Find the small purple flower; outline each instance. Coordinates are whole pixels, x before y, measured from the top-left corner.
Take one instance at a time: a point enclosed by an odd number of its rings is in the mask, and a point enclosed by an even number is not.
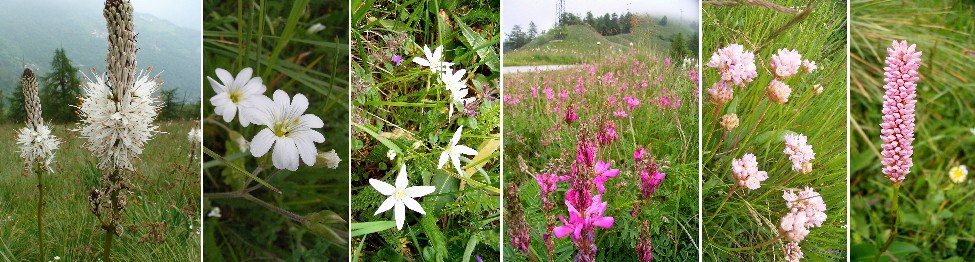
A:
[[[483,261],[479,255],[476,256],[476,261],[479,262],[483,262]]]
[[[614,222],[614,217],[604,217],[603,215],[609,203],[601,201],[601,195],[594,195],[592,201],[592,205],[589,206],[581,213],[575,208],[567,200],[566,205],[568,209],[570,217],[568,221],[561,215],[559,217],[564,225],[555,228],[553,232],[557,238],[562,238],[571,234],[574,240],[581,239],[583,231],[589,231],[595,229],[592,227],[601,227],[607,229],[611,228]]]
[[[637,147],[634,153],[634,156],[633,156],[635,160],[639,160],[643,158],[646,153],[646,150],[641,146],[637,146]]]
[[[659,185],[666,176],[666,174],[661,172],[654,167],[652,170],[643,170],[641,173],[641,188],[644,198],[647,198],[653,194]]]
[[[392,62],[396,63],[397,66],[400,66],[402,62],[402,57],[400,55],[396,55],[391,58]]]

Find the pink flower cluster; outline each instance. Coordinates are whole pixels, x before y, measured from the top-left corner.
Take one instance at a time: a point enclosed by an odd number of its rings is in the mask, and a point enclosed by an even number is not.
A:
[[[889,55],[886,59],[885,76],[886,85],[882,112],[881,137],[883,141],[882,147],[883,165],[882,172],[895,184],[903,181],[913,165],[912,157],[915,123],[916,83],[919,79],[917,71],[920,65],[922,52],[916,50],[916,45],[908,45],[906,41],[899,42],[893,41],[892,46],[887,49]]]
[[[596,187],[601,194],[603,194],[605,190],[604,183],[608,181],[609,178],[613,178],[617,176],[619,172],[619,169],[611,169],[611,162],[604,162],[600,160],[596,164],[594,169],[596,176],[593,182],[595,183]]]
[[[732,162],[732,171],[736,180],[740,186],[745,186],[751,190],[755,190],[761,187],[761,182],[765,181],[768,177],[767,172],[758,170],[756,156],[750,153],[746,153],[741,159],[734,159]]]
[[[802,174],[808,174],[812,169],[811,160],[815,159],[815,153],[813,150],[811,145],[807,144],[807,137],[801,134],[797,135],[788,134],[784,136],[785,142],[785,148],[783,152],[787,155],[792,163],[792,169]]]
[[[801,55],[794,49],[781,48],[776,52],[778,53],[771,56],[770,63],[771,68],[776,77],[780,79],[791,76],[797,73],[802,63]]]
[[[563,222],[563,226],[554,227],[553,233],[558,239],[570,235],[580,253],[576,256],[576,261],[594,261],[596,252],[595,239],[595,228],[598,227],[608,229],[612,227],[614,223],[614,217],[603,216],[608,204],[607,202],[602,202],[602,195],[596,195],[591,198],[591,204],[581,211],[576,208],[566,199],[566,204],[570,216],[567,221],[561,214],[558,218]]]
[[[601,146],[606,146],[619,139],[618,135],[615,131],[615,126],[616,128],[615,122],[611,121],[605,121],[601,126],[600,131],[597,135],[597,140]]]
[[[577,117],[578,117],[575,110],[571,105],[566,111],[564,116],[563,119],[567,124],[571,124],[576,121]]]
[[[793,190],[783,191],[783,197],[786,201],[789,212],[781,218],[779,231],[789,242],[785,250],[785,256],[788,261],[796,261],[803,256],[798,244],[803,241],[809,233],[809,228],[816,227],[820,227],[827,217],[825,213],[826,206],[820,194],[816,192],[810,187],[806,187],[804,190],[797,192]]]
[[[766,89],[766,93],[769,97],[771,101],[777,104],[783,104],[787,103],[792,90],[787,84],[777,79],[773,79],[769,84],[769,85]]]
[[[718,106],[721,106],[731,101],[733,97],[733,89],[729,86],[728,82],[723,81],[719,81],[714,83],[712,87],[707,90],[710,96],[710,102]]]
[[[543,205],[543,210],[550,210],[555,205],[548,198],[549,193],[554,192],[557,188],[557,182],[562,181],[568,180],[568,176],[560,176],[553,174],[540,174],[535,177],[540,189],[540,193]]]
[[[655,191],[666,176],[666,174],[659,171],[659,170],[655,164],[654,164],[641,171],[641,189],[644,198],[649,198]]]
[[[706,65],[709,67],[716,68],[720,71],[721,81],[725,81],[733,84],[742,87],[754,80],[757,76],[757,69],[753,52],[744,50],[744,46],[737,44],[733,44],[720,49],[713,53],[709,61]]]
[[[640,105],[640,101],[637,99],[630,96],[626,96],[622,99],[627,103],[627,109],[630,111],[634,110],[636,107]]]
[[[637,255],[639,261],[644,262],[653,260],[652,248],[651,243],[651,231],[650,226],[648,221],[643,221],[643,229],[642,227],[640,238],[635,248]]]

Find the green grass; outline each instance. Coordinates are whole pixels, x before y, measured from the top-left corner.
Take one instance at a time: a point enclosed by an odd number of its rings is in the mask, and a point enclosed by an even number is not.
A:
[[[500,104],[498,97],[500,70],[499,55],[499,1],[424,1],[402,2],[382,1],[352,1],[352,68],[353,138],[352,171],[351,242],[353,261],[474,261],[478,256],[485,261],[499,261],[500,195]],[[368,184],[370,178],[392,183],[402,165],[406,165],[410,186],[436,186],[436,191],[417,200],[426,212],[425,216],[407,209],[403,230],[395,229],[393,210],[376,215],[375,211],[386,198]],[[468,110],[456,110],[452,117],[448,117],[449,93],[435,74],[411,61],[413,57],[423,57],[423,46],[433,49],[444,45],[444,59],[456,63],[452,70],[467,69],[464,80],[476,105]],[[466,174],[458,174],[450,163],[438,170],[437,163],[440,155],[459,126],[464,126],[459,144],[471,147],[481,152],[476,156],[466,156],[470,161],[462,160]],[[391,61],[395,54],[402,57],[401,66]],[[386,157],[389,151],[397,153],[395,158]]]
[[[777,35],[774,33],[796,16],[754,6],[736,7],[705,6],[703,12],[703,29],[702,56],[707,57],[718,49],[736,43],[755,53],[759,74],[747,87],[734,87],[734,100],[719,109],[709,102],[704,103],[703,131],[703,252],[705,260],[763,260],[782,259],[785,241],[780,240],[764,247],[741,251],[731,249],[752,247],[777,237],[780,218],[787,213],[786,202],[782,198],[782,190],[811,187],[821,194],[827,206],[827,221],[820,227],[810,229],[810,233],[800,245],[808,260],[841,260],[846,258],[847,192],[846,93],[846,4],[840,1],[818,1],[813,3],[815,10],[808,17]],[[768,60],[778,48],[796,49],[806,59],[815,61],[819,67],[816,71],[785,79],[792,89],[789,102],[783,105],[773,104],[765,97],[765,88],[772,79]],[[750,191],[741,187],[724,202],[727,194],[734,183],[731,170],[732,159],[741,158],[746,152],[757,155],[759,170],[767,171],[769,177],[758,190]],[[811,174],[800,175],[793,171],[784,150],[783,136],[787,133],[803,133],[816,153]],[[742,123],[735,129],[727,133],[717,123],[720,116],[729,113],[736,113]],[[705,68],[703,86],[708,89],[719,79],[718,70]],[[777,1],[783,6],[803,6],[807,1]],[[815,97],[810,87],[814,84],[822,84],[824,92]]]
[[[315,144],[319,153],[335,150],[342,160],[337,168],[301,166],[296,172],[277,170],[270,166],[270,152],[261,158],[253,158],[232,140],[237,136],[250,141],[264,126],[241,127],[238,118],[229,124],[216,115],[208,99],[215,94],[209,83],[204,85],[204,146],[226,160],[218,160],[206,155],[204,166],[204,211],[208,212],[217,206],[222,210],[222,218],[206,217],[203,235],[206,261],[238,261],[256,259],[302,261],[348,260],[347,230],[348,194],[348,83],[347,79],[348,43],[347,39],[348,5],[342,1],[301,1],[285,2],[257,0],[233,2],[206,0],[204,4],[204,75],[215,77],[215,68],[223,68],[236,75],[242,68],[251,67],[269,89],[263,94],[269,96],[276,90],[284,90],[292,97],[301,93],[308,98],[311,106],[303,113],[317,115],[325,122],[324,128],[318,129],[326,138],[324,143]],[[232,166],[255,174],[269,185],[280,190],[280,194],[251,180]],[[320,23],[325,27],[321,32],[309,32],[309,28]],[[268,168],[261,172],[254,172],[259,166]],[[312,220],[305,223],[295,217]]]
[[[564,26],[564,39],[556,42],[557,29],[551,29],[519,49],[506,51],[504,55],[504,66],[555,65],[575,64],[600,61],[611,52],[616,54],[624,52],[629,49],[630,43],[641,48],[649,50],[667,50],[678,33],[682,33],[687,42],[690,35],[697,34],[697,29],[688,26],[686,22],[679,23],[675,20],[662,27],[655,22],[659,19],[647,16],[635,16],[636,23],[631,33],[608,36],[603,36],[588,25],[574,25]],[[594,53],[593,50],[602,50]]]
[[[879,129],[884,84],[883,69],[888,48],[893,40],[905,40],[923,53],[917,92],[916,127],[913,158],[914,166],[899,190],[898,230],[888,253],[881,256],[881,260],[927,260],[962,261],[975,256],[975,226],[971,219],[975,212],[971,175],[964,183],[954,184],[946,177],[950,168],[961,165],[975,166],[975,135],[969,130],[975,127],[971,119],[975,119],[975,69],[975,52],[973,5],[972,1],[858,1],[851,1],[851,120],[851,259],[864,261],[873,260],[891,234],[892,183],[881,174]]]
[[[619,140],[601,148],[597,160],[614,161],[612,168],[621,170],[617,177],[609,179],[603,199],[608,205],[605,215],[616,218],[612,229],[596,229],[597,261],[636,261],[635,245],[641,239],[640,230],[644,221],[649,221],[654,258],[666,261],[697,261],[698,240],[698,114],[696,86],[687,73],[695,67],[683,68],[675,64],[665,65],[665,56],[649,49],[627,49],[622,53],[609,55],[592,65],[562,70],[505,75],[505,161],[504,184],[518,186],[520,194],[517,199],[505,198],[506,206],[520,205],[530,228],[531,243],[528,254],[511,245],[512,232],[505,233],[504,252],[506,261],[566,261],[578,254],[569,237],[554,240],[554,252],[548,253],[542,236],[548,234],[546,217],[555,217],[553,226],[562,226],[556,217],[560,215],[568,217],[564,196],[570,182],[559,182],[557,190],[548,195],[555,206],[550,212],[543,210],[535,175],[545,173],[569,176],[570,163],[574,161],[577,139],[583,129],[599,126],[604,121],[614,121]],[[638,145],[644,147],[659,163],[671,167],[664,171],[667,175],[654,195],[642,202],[636,217],[630,216],[635,204],[641,201],[639,171],[634,167],[633,152]],[[625,105],[624,96],[639,99],[640,105],[628,113],[628,117],[617,117],[612,114]],[[578,119],[570,124],[562,120],[568,106],[577,109]],[[660,107],[663,96],[671,102],[681,98],[680,107]],[[515,214],[507,213],[506,218],[506,232],[514,226],[509,222]],[[556,97],[549,99],[543,91],[550,87]],[[603,78],[608,74],[613,74],[613,84]],[[566,92],[566,99],[558,98],[559,92]],[[587,90],[580,91],[576,85],[584,86]]]
[[[192,126],[191,122],[161,122],[159,134],[146,145],[142,160],[136,161],[137,172],[131,176],[132,191],[121,223],[125,231],[113,246],[112,257],[119,261],[188,261],[199,260],[201,255],[199,230],[200,220],[198,162],[189,163],[190,145],[186,135]],[[93,261],[101,257],[104,233],[97,218],[93,215],[87,199],[91,190],[98,185],[100,173],[96,167],[97,161],[89,152],[81,147],[84,141],[68,130],[74,125],[54,125],[54,135],[62,139],[62,145],[56,153],[53,172],[44,175],[45,190],[44,225],[46,256],[43,260],[52,260],[56,255],[67,261]],[[0,143],[7,153],[0,155],[0,160],[9,165],[0,172],[0,200],[0,225],[0,261],[19,261],[38,260],[37,215],[37,177],[24,173],[14,139],[2,139]],[[3,124],[0,129],[12,132],[23,125]]]

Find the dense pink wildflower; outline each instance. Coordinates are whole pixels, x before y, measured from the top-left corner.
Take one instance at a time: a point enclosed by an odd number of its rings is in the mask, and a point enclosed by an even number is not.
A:
[[[722,106],[732,100],[733,96],[733,90],[726,81],[718,81],[712,85],[712,87],[708,89],[710,102],[718,106]]]
[[[744,46],[737,44],[733,44],[718,50],[712,54],[710,61],[705,65],[719,70],[721,77],[721,81],[726,81],[735,85],[742,87],[754,80],[757,75],[757,68],[754,62],[755,58],[752,52],[744,50]]]
[[[770,65],[775,76],[780,79],[791,76],[797,73],[802,63],[801,55],[797,51],[784,48],[777,50],[777,54],[772,54],[770,61]]]
[[[618,135],[615,131],[615,122],[611,121],[605,121],[601,126],[600,131],[597,135],[597,140],[601,146],[606,146],[619,139]]]
[[[593,182],[600,193],[603,194],[605,190],[604,183],[608,181],[609,178],[613,178],[617,176],[619,172],[619,169],[611,169],[611,162],[604,162],[600,160],[596,164],[594,168],[596,176]]]
[[[631,111],[635,108],[640,105],[640,101],[637,99],[629,96],[625,96],[623,100],[626,101],[628,110]]]
[[[641,146],[637,146],[637,147],[634,152],[634,160],[639,160],[643,158],[646,154],[646,150]]]
[[[643,225],[640,237],[637,244],[635,248],[635,252],[637,253],[638,261],[645,262],[653,260],[652,248],[651,243],[651,231],[649,221],[643,221]]]
[[[566,111],[563,117],[563,120],[568,124],[572,124],[577,118],[578,117],[575,111],[575,107],[570,106],[569,107]]]
[[[793,190],[784,191],[783,197],[786,201],[789,212],[781,218],[779,231],[790,241],[795,242],[801,242],[809,233],[809,228],[821,226],[828,216],[825,214],[826,206],[820,194],[807,186],[805,189],[797,193]]]
[[[752,190],[755,190],[761,187],[761,182],[766,180],[768,178],[767,171],[758,171],[756,156],[750,153],[746,153],[741,159],[733,159],[732,164],[732,170],[735,178],[739,186],[744,186]]]
[[[792,169],[802,174],[809,173],[812,169],[811,160],[815,159],[815,154],[811,145],[807,144],[807,137],[801,134],[797,135],[788,134],[784,136],[785,144],[785,150],[782,152],[789,156],[790,161],[792,161]]]
[[[889,55],[886,59],[885,76],[886,85],[882,112],[881,137],[883,141],[882,147],[883,165],[882,172],[895,184],[903,181],[913,165],[912,159],[915,122],[916,82],[919,78],[917,71],[920,65],[922,52],[916,50],[916,45],[908,45],[906,41],[899,42],[893,41],[892,46],[887,49]]]

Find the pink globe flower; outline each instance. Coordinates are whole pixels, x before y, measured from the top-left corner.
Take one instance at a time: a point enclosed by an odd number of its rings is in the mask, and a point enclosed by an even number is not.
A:
[[[761,182],[765,181],[768,177],[767,172],[758,170],[756,156],[750,153],[746,153],[741,159],[734,159],[732,162],[732,171],[734,176],[737,181],[738,185],[747,187],[751,190],[755,190],[761,187]]]
[[[787,103],[792,90],[787,84],[774,78],[766,89],[766,93],[772,102],[779,104],[783,104]]]
[[[728,82],[720,81],[713,84],[711,88],[707,89],[710,96],[710,102],[718,106],[721,106],[730,102],[733,98],[733,89],[730,87]]]
[[[782,79],[796,74],[802,64],[802,60],[801,56],[797,51],[784,48],[777,50],[777,54],[773,54],[770,60],[770,64],[773,72],[777,78]]]
[[[706,66],[718,69],[721,75],[721,81],[726,81],[735,85],[742,87],[754,80],[757,75],[757,68],[754,62],[755,58],[753,53],[749,51],[745,51],[743,46],[738,44],[733,44],[720,49],[713,53],[709,61]]]

